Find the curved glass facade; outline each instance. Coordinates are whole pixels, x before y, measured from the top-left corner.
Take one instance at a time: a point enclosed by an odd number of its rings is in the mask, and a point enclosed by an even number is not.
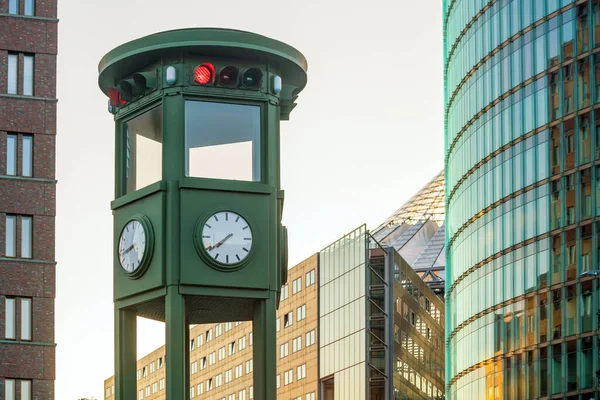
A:
[[[595,339],[598,306],[597,279],[579,276],[585,271],[598,269],[600,248],[600,0],[444,0],[446,231],[446,392],[449,399],[525,399],[546,398],[589,399],[595,387],[594,371],[598,368],[598,345]]]

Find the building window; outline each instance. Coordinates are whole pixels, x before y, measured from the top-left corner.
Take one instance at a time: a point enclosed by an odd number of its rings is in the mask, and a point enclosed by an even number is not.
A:
[[[8,10],[9,14],[18,14],[19,12],[19,7],[18,0],[9,0],[8,5],[9,5]]]
[[[22,73],[23,81],[22,95],[34,95],[34,55],[23,55],[23,69]],[[19,54],[13,53],[8,53],[8,67],[7,94],[18,94],[18,89],[19,63]]]
[[[143,400],[144,396],[143,390],[144,389],[138,391],[138,400]]]
[[[8,134],[7,139],[6,174],[13,176],[17,174],[17,135]]]
[[[16,216],[11,215],[7,215],[5,223],[5,257],[16,257]]]
[[[32,258],[32,216],[23,216],[7,215],[6,217],[5,248],[5,257],[11,257]],[[21,240],[21,249],[20,254],[17,254],[16,249],[17,225],[18,220],[20,220]]]
[[[305,378],[306,376],[306,364],[304,364],[302,365],[297,367],[297,380],[300,380]]]
[[[6,159],[6,175],[13,176],[20,175],[26,177],[31,177],[33,169],[33,137],[29,135],[25,135],[7,134]],[[18,146],[19,137],[21,137],[22,145],[22,153],[20,158],[19,156],[18,152],[19,144]],[[20,172],[17,167],[19,159],[20,159]]]
[[[23,86],[23,95],[33,95],[34,68],[34,57],[31,55],[25,55],[24,57]]]
[[[295,294],[302,290],[302,281],[301,277],[293,281],[293,285],[292,294]]]
[[[212,339],[212,329],[210,329],[206,331],[206,343],[210,342]]]
[[[234,354],[235,354],[236,350],[236,342],[234,341],[230,343],[229,342],[228,351],[228,352],[230,356]]]
[[[294,353],[302,349],[302,338],[301,336],[294,339],[293,340],[293,353]]]
[[[293,312],[290,312],[284,315],[284,328],[290,327],[292,325],[293,319]]]
[[[246,374],[248,374],[253,371],[253,360],[249,360],[248,362],[247,360],[245,364]]]
[[[163,378],[164,379],[160,379],[159,384],[159,390],[164,390],[165,388],[165,379]]]
[[[315,271],[314,269],[306,273],[305,282],[307,288],[315,283]]]
[[[24,14],[28,16],[34,16],[35,14],[35,1],[33,0],[25,0]]]
[[[307,347],[314,344],[315,342],[315,330],[309,331],[311,332],[306,333],[305,343],[305,347]]]
[[[240,351],[245,349],[246,347],[246,337],[244,336],[238,340],[238,348]]]
[[[289,296],[289,285],[286,285],[282,287],[281,292],[280,301],[282,301],[286,300]]]
[[[34,16],[35,14],[35,0],[24,0],[24,15],[30,16]],[[9,0],[8,9],[8,13],[11,14],[20,14],[19,5],[19,0]]]
[[[222,333],[222,324],[217,324],[215,328],[215,337],[219,337]]]
[[[297,308],[297,321],[300,321],[305,319],[306,315],[306,305],[303,305]]]
[[[18,54],[8,53],[8,79],[7,94],[17,94],[18,72]]]
[[[287,342],[284,344],[280,345],[280,359],[287,357],[289,354],[289,347]]]
[[[31,341],[32,299],[28,298],[5,297],[5,339]],[[20,324],[17,324],[17,304],[20,308]],[[20,333],[18,337],[16,332]]]
[[[289,370],[284,373],[284,385],[287,385],[292,383],[293,381],[293,370]]]

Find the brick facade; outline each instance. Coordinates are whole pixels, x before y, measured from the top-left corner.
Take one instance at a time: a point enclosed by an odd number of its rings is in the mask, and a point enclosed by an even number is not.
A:
[[[25,0],[20,0],[18,14],[9,14],[9,0],[0,0],[0,399],[4,399],[6,379],[31,380],[31,398],[54,400],[55,358],[55,278],[56,274],[55,245],[56,186],[55,171],[57,29],[57,0],[34,0],[34,16],[25,15]],[[6,257],[6,214],[32,216],[32,258]],[[31,341],[6,339],[6,297],[31,299]],[[32,177],[22,176],[23,136],[31,136],[33,140],[32,163]],[[7,135],[17,135],[17,167],[15,175],[7,176]],[[8,94],[8,64],[9,54],[17,55],[17,94]],[[24,95],[25,80],[24,61],[26,56],[33,56],[33,95]],[[21,249],[21,219],[16,218],[15,248]],[[22,310],[17,300],[15,308],[15,330],[20,331]],[[20,385],[16,384],[16,399],[21,398]]]

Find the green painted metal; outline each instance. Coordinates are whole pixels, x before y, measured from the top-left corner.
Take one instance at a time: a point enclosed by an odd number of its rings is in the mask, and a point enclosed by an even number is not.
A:
[[[187,400],[189,396],[189,324],[252,320],[254,332],[254,398],[269,400],[276,398],[276,314],[282,285],[287,279],[287,234],[281,222],[285,194],[280,187],[280,121],[288,118],[297,97],[306,84],[307,62],[300,52],[284,43],[252,33],[225,29],[199,28],[161,32],[126,43],[109,52],[99,63],[99,87],[106,94],[114,90],[121,91],[127,104],[117,103],[112,109],[115,119],[115,199],[111,204],[114,216],[115,386],[117,400],[136,399],[136,315],[166,322],[167,400]],[[258,106],[260,110],[260,180],[256,182],[189,177],[185,174],[185,102],[190,100]],[[246,263],[230,270],[219,268],[198,249],[197,224],[216,210],[230,210],[243,216],[252,227],[253,247]],[[144,114],[162,105],[161,147],[160,176],[155,183],[133,190],[127,180],[129,171],[137,172],[138,165],[128,169],[133,150],[128,145],[127,121]],[[118,260],[118,236],[124,225],[135,215],[144,215],[152,226],[154,249],[147,256],[148,267],[143,275],[132,277],[123,271]],[[192,80],[195,67],[204,62],[210,62],[216,66],[235,65],[240,69],[259,68],[263,75],[258,91],[237,87],[199,86]],[[168,83],[165,76],[167,68],[176,69],[177,81]],[[281,92],[275,91],[276,76],[282,78]],[[141,76],[147,77],[147,85],[139,85]],[[131,92],[137,81],[140,91]]]

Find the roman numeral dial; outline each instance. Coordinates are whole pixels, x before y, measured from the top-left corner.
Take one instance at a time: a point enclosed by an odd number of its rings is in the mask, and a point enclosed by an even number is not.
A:
[[[210,216],[204,223],[201,229],[201,234],[202,246],[205,252],[215,261],[221,264],[230,265],[238,264],[248,257],[253,244],[253,236],[251,227],[245,219],[240,215],[234,212],[228,211],[221,211]]]

